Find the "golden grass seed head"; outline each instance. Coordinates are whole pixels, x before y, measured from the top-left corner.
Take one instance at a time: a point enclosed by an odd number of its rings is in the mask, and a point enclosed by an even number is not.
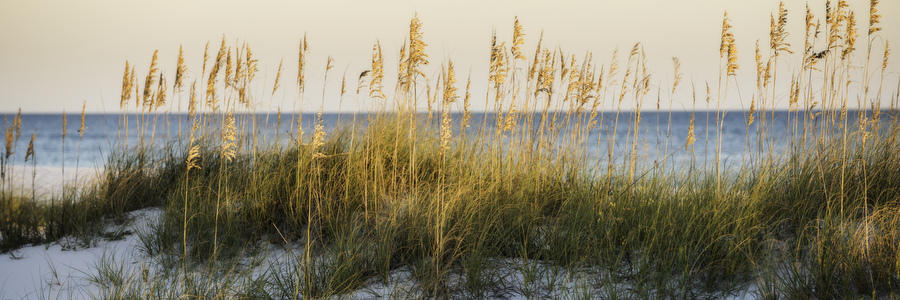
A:
[[[737,48],[734,43],[734,39],[732,39],[731,44],[728,49],[727,62],[726,67],[727,71],[727,75],[733,76],[736,75],[736,71],[739,67],[737,60]]]
[[[468,128],[468,122],[471,116],[470,111],[470,103],[471,95],[470,91],[471,85],[471,71],[468,76],[463,101],[463,108],[464,112],[463,117],[461,123],[461,128]]]
[[[566,57],[562,52],[562,50],[557,50],[559,51],[560,71],[560,79],[562,80],[566,79],[568,75],[569,67],[567,66]]]
[[[207,82],[206,99],[209,106],[213,108],[213,111],[217,110],[217,106],[216,91],[215,87],[217,76],[224,62],[226,53],[226,47],[224,34],[221,42],[220,47],[217,53],[216,58],[212,65]]]
[[[196,79],[192,84],[191,86],[188,107],[188,114],[190,118],[194,117],[197,111],[198,100],[197,99],[197,94],[196,90],[197,84]]]
[[[680,83],[682,79],[683,74],[680,71],[681,66],[680,61],[677,57],[672,57],[674,73],[673,80],[672,93],[674,93]]]
[[[347,80],[346,73],[346,69],[344,73],[342,76],[340,92],[340,95],[343,96],[346,92],[346,78]]]
[[[710,86],[708,82],[706,82],[706,94],[705,101],[706,103],[710,103],[712,99],[712,94]]]
[[[846,60],[852,53],[856,49],[855,47],[857,36],[855,14],[856,13],[851,10],[847,16],[845,24],[845,34],[844,39],[845,45],[841,56],[842,60]]]
[[[595,74],[592,62],[592,53],[588,52],[585,56],[585,58],[582,62],[581,70],[579,71],[577,100],[579,105],[582,106],[586,104],[595,98],[594,92],[595,88],[594,81]]]
[[[370,73],[371,73],[369,85],[369,96],[376,99],[385,99],[385,95],[383,91],[384,67],[382,49],[379,40],[374,43],[372,50],[371,69]]]
[[[209,57],[209,41],[207,41],[204,47],[203,60],[202,62],[201,77],[206,73],[207,62]]]
[[[403,75],[401,77],[401,84],[407,92],[409,91],[414,84],[415,76],[424,75],[420,67],[429,63],[428,56],[425,52],[425,48],[427,45],[423,39],[422,23],[416,14],[410,21],[409,30],[409,46],[408,55],[401,65],[401,69],[405,69]],[[401,54],[403,53],[403,49],[401,49]]]
[[[158,57],[158,50],[154,50],[147,76],[146,76],[144,85],[143,96],[143,101],[145,105],[149,105],[151,100],[152,87],[155,82],[155,78],[158,71],[158,63],[157,65]]]
[[[454,102],[458,99],[457,93],[457,89],[455,86],[456,81],[453,61],[449,60],[445,71],[443,76],[443,102],[446,104],[450,104]]]
[[[62,114],[62,139],[64,140],[67,134],[67,115],[65,111],[65,109]]]
[[[800,85],[795,76],[791,81],[791,84],[789,98],[789,108],[793,108],[797,104],[799,100],[800,90]]]
[[[326,139],[326,132],[322,123],[321,117],[321,113],[320,111],[316,124],[314,128],[314,134],[311,146],[312,157],[314,160],[326,157],[325,156],[324,153],[320,152],[321,147],[324,146]]]
[[[613,52],[611,56],[610,62],[610,66],[608,70],[608,76],[609,78],[613,78],[617,73],[619,69],[618,56],[619,49],[620,48],[616,47]]]
[[[511,132],[514,128],[517,121],[518,112],[514,102],[512,102],[507,113],[506,113],[502,123],[502,132]]]
[[[764,78],[765,68],[766,70],[765,64],[763,64],[761,52],[759,45],[759,40],[757,40],[755,44],[755,55],[754,55],[756,70],[756,80],[758,90],[762,87],[762,82]]]
[[[276,128],[280,128],[280,126],[282,119],[282,112],[280,104],[278,107],[277,105],[276,123]]]
[[[29,158],[33,158],[35,153],[34,150],[34,142],[36,134],[37,133],[33,133],[31,137],[26,151],[25,162],[28,162]]]
[[[409,55],[410,60],[415,66],[428,64],[428,56],[425,52],[425,48],[427,45],[423,39],[422,23],[416,14],[411,20],[409,27],[409,40],[410,44],[409,48],[410,56]]]
[[[234,68],[234,74],[231,79],[230,82],[226,82],[226,85],[229,85],[233,87],[238,87],[240,80],[246,77],[246,69],[244,66],[244,60],[242,60],[243,55],[242,50],[245,47],[237,47],[236,49]]]
[[[879,3],[879,0],[870,0],[870,12],[869,25],[868,34],[871,35],[877,32],[881,31],[881,27],[879,25],[881,16],[877,7]]]
[[[548,94],[548,95],[552,95],[556,69],[555,66],[555,61],[551,53],[548,49],[544,49],[543,52],[542,68],[540,69],[538,81],[538,88],[535,92],[536,94],[542,91]]]
[[[406,72],[408,63],[407,54],[407,46],[405,40],[401,47],[399,52],[398,69],[398,81],[401,86],[406,84],[405,81],[405,77],[404,73]]]
[[[179,51],[176,68],[175,80],[173,89],[176,93],[182,90],[184,76],[186,71],[186,67],[184,59],[183,48],[180,44],[179,47]]]
[[[274,95],[277,91],[279,87],[280,79],[282,73],[283,67],[283,58],[279,63],[275,79],[273,86],[272,94],[274,97]]]
[[[234,73],[235,73],[234,68],[234,59],[232,56],[232,48],[228,46],[225,62],[226,62],[224,83],[226,87],[231,86],[233,81],[235,80]]]
[[[78,130],[79,138],[82,138],[86,130],[86,113],[85,115],[86,109],[86,101],[84,101],[82,107],[82,109],[80,117],[80,125]]]
[[[305,86],[305,67],[306,55],[308,50],[308,46],[306,34],[304,34],[304,38],[299,45],[298,54],[298,63],[297,84],[300,91],[303,91]]]
[[[600,72],[598,73],[597,74],[597,80],[595,84],[594,83],[595,92],[598,96],[604,86],[605,66],[601,66]],[[598,99],[601,97],[597,97]]]
[[[695,118],[694,113],[692,113],[690,118],[688,131],[686,140],[685,144],[685,148],[688,150],[693,151],[693,145],[696,140],[694,131],[695,127]]]
[[[719,50],[720,54],[720,58],[724,58],[727,53],[729,45],[728,36],[729,38],[731,27],[732,27],[729,22],[727,11],[724,12],[724,13],[720,38],[720,48]]]
[[[788,12],[784,6],[784,1],[779,2],[778,15],[770,15],[770,47],[774,52],[775,56],[778,56],[782,53],[793,53],[790,49],[790,43],[787,42],[788,33],[786,27]]]
[[[534,80],[537,75],[540,58],[541,51],[542,49],[543,31],[541,31],[536,49],[535,50],[534,58],[528,72],[528,80]]]
[[[223,127],[222,134],[221,155],[223,159],[227,162],[231,162],[236,156],[237,146],[236,144],[237,134],[235,118],[233,110],[229,110],[225,117]]]
[[[15,140],[18,141],[21,135],[22,121],[22,112],[21,108],[19,108],[17,113],[15,117],[14,116],[13,126],[15,133]]]
[[[882,64],[882,71],[886,70],[888,65],[888,62],[890,54],[890,49],[889,42],[886,41],[885,44],[883,57]]]
[[[164,76],[160,73],[158,84],[155,102],[151,106],[151,110],[161,108],[166,102],[167,92],[166,81]]]
[[[440,132],[440,150],[442,154],[446,154],[450,148],[450,142],[452,137],[451,116],[450,118],[449,108],[447,108],[447,103],[445,102],[442,112]]]
[[[243,79],[245,80],[245,85],[251,82],[255,79],[255,76],[258,71],[258,59],[254,57],[252,49],[249,44],[245,43],[244,45],[245,53],[245,71]]]
[[[131,67],[129,61],[126,60],[125,65],[125,69],[123,73],[122,82],[121,94],[120,101],[120,108],[124,109],[131,97],[131,91],[133,87],[133,81],[130,76],[129,72]]]
[[[326,71],[325,69],[326,74],[331,70],[333,69],[334,60],[332,56],[328,56],[326,66]]]
[[[720,47],[720,58],[727,58],[726,71],[727,69],[726,75],[735,75],[735,71],[738,69],[737,58],[737,48],[735,44],[735,39],[732,30],[732,26],[729,21],[727,11],[725,11],[723,18]]]
[[[526,59],[521,49],[521,46],[524,45],[524,34],[522,25],[519,22],[518,17],[515,17],[514,21],[513,32],[512,44],[511,51],[513,55],[513,59],[519,59],[524,60]]]
[[[830,29],[829,34],[828,41],[826,49],[831,49],[837,46],[842,39],[841,34],[840,25],[846,22],[848,18],[848,14],[845,13],[845,10],[849,7],[848,3],[844,0],[839,0],[836,8],[832,9],[830,14],[826,14],[826,22],[831,30]]]
[[[507,71],[507,59],[504,41],[498,44],[496,38],[496,33],[492,36],[489,75],[489,80],[495,87],[497,90],[506,81]]]
[[[10,127],[6,129],[5,134],[5,160],[8,160],[13,153],[14,149],[13,145],[14,141],[14,127]],[[5,176],[5,171],[3,172],[4,176]]]
[[[193,169],[200,169],[199,159],[200,157],[200,145],[192,142],[187,156],[186,161],[187,170],[189,171]],[[192,128],[191,139],[193,140],[195,134]],[[195,121],[194,123],[199,123],[199,121]]]

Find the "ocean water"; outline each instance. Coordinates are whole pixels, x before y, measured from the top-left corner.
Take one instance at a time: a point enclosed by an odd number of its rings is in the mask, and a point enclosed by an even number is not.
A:
[[[102,168],[111,152],[123,150],[123,144],[136,145],[140,138],[136,120],[138,115],[128,115],[127,136],[122,114],[86,114],[85,119],[86,130],[83,135],[79,135],[80,114],[67,114],[65,140],[63,138],[62,114],[23,114],[21,135],[14,145],[10,165],[25,165],[24,158],[29,139],[34,132],[35,165],[46,167],[71,167]],[[641,122],[636,134],[640,161],[643,166],[664,159],[677,163],[710,161],[714,158],[716,138],[715,112],[694,111],[695,121],[694,131],[696,140],[692,152],[685,147],[692,112],[676,111],[650,111],[641,113]],[[610,136],[616,128],[612,158],[617,161],[624,161],[627,151],[631,149],[634,135],[634,114],[630,112],[618,113],[618,126],[614,126],[616,112],[604,112],[597,116],[598,123],[602,118],[602,128],[593,128],[585,140],[584,148],[591,159],[604,162],[608,159]],[[736,165],[748,155],[748,142],[753,152],[758,148],[756,139],[760,116],[750,129],[746,126],[747,111],[727,111],[723,122],[721,158],[724,165]],[[144,143],[165,144],[187,134],[190,125],[186,114],[158,114],[146,116],[145,124],[156,124],[143,131]],[[255,123],[261,137],[268,143],[288,143],[294,130],[291,121],[298,115],[282,114],[280,124],[275,113],[239,114],[237,119]],[[767,133],[774,138],[775,151],[782,154],[788,147],[788,111],[775,111],[773,121],[769,119]],[[355,118],[351,113],[325,113],[323,123],[328,133],[341,126],[349,126]],[[484,121],[492,129],[497,116],[492,113],[473,113],[468,134],[474,134]],[[303,126],[308,138],[315,123],[316,114],[302,114]],[[11,125],[15,114],[0,114],[4,129]],[[462,134],[456,131],[461,114],[453,114],[454,134]],[[366,113],[356,114],[360,126],[365,126]],[[849,124],[856,124],[857,112],[849,111]],[[555,124],[565,128],[566,123],[561,113]],[[438,127],[440,119],[436,114],[432,121]],[[428,118],[422,113],[421,120]],[[535,120],[535,129],[540,121]]]

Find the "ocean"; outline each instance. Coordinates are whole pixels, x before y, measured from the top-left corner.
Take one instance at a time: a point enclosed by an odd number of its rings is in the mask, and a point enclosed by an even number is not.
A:
[[[102,168],[111,152],[122,150],[123,114],[86,114],[85,121],[86,131],[79,136],[80,114],[67,114],[65,144],[63,140],[62,114],[23,114],[21,133],[13,148],[9,163],[13,166],[32,165],[31,160],[26,164],[24,160],[30,136],[34,134],[35,165],[45,167],[71,167]],[[667,160],[682,163],[693,160],[701,162],[712,160],[715,153],[716,131],[714,110],[693,112],[695,119],[693,152],[685,148],[692,111],[646,111],[641,113],[640,125],[636,137],[641,164],[662,160],[664,151]],[[599,128],[595,126],[586,138],[585,150],[592,159],[604,162],[609,158],[609,137],[615,126],[616,136],[613,149],[613,160],[623,160],[626,153],[632,146],[634,115],[631,111],[618,113],[618,127],[614,125],[616,112],[602,112],[597,117]],[[747,111],[727,111],[722,126],[722,139],[721,160],[726,166],[739,164],[748,154],[748,144],[754,152],[757,148],[757,138],[761,116],[757,115],[755,123],[747,128]],[[186,136],[189,129],[188,115],[183,114],[156,114],[146,116],[148,124],[155,124],[144,131],[144,142],[162,145],[178,139],[179,134]],[[290,120],[298,115],[282,114],[280,124],[275,113],[239,114],[238,119],[255,120],[260,136],[268,142],[288,143],[294,130]],[[774,152],[783,153],[788,149],[788,111],[775,111],[773,122],[769,119],[767,133],[773,137]],[[349,126],[355,118],[353,113],[324,113],[323,124],[328,133],[341,126]],[[486,122],[492,129],[497,116],[492,113],[472,113],[468,135],[472,134]],[[126,142],[130,145],[136,145],[141,134],[136,128],[138,115],[129,114]],[[316,114],[303,114],[303,127],[309,138],[316,118]],[[5,129],[10,127],[16,114],[0,114]],[[460,134],[457,129],[462,114],[453,113],[454,134]],[[849,124],[856,124],[857,112],[851,110],[848,114]],[[356,114],[359,126],[365,126],[366,113]],[[436,113],[432,121],[438,127],[440,117]],[[557,120],[558,125],[565,125],[561,115]],[[427,118],[423,112],[422,121]]]

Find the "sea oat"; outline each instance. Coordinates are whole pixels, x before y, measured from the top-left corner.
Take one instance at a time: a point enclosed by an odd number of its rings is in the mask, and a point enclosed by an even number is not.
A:
[[[154,51],[150,66],[145,80],[143,92],[143,98],[142,100],[145,105],[150,105],[152,91],[150,90],[155,82],[156,74],[158,71],[158,67],[157,63],[158,57],[158,50],[154,50]]]
[[[340,96],[343,96],[346,92],[346,71],[345,71],[342,76],[340,92]]]
[[[497,36],[495,33],[491,40],[491,51],[490,76],[488,79],[494,84],[494,88],[499,89],[502,84],[506,81],[506,52],[505,43],[497,44]]]
[[[325,157],[324,153],[319,151],[321,147],[325,145],[326,133],[324,127],[321,120],[321,111],[317,118],[317,122],[314,128],[314,134],[313,139],[311,145],[312,159],[319,159]]]
[[[225,62],[226,62],[224,83],[226,87],[233,86],[233,82],[236,82],[238,79],[234,75],[235,71],[234,70],[234,59],[232,56],[232,48],[228,46]],[[240,62],[237,63],[240,64]]]
[[[672,93],[674,93],[678,86],[681,80],[683,75],[680,71],[680,65],[681,67],[680,60],[676,57],[672,57],[674,72],[673,80]],[[602,75],[601,78],[602,80]]]
[[[122,87],[120,101],[120,108],[124,109],[128,103],[131,97],[131,93],[133,88],[133,81],[131,77],[129,72],[131,67],[130,68],[130,64],[126,59],[125,68],[123,73],[122,82]]]
[[[15,117],[14,116],[13,126],[15,133],[15,140],[18,141],[21,135],[22,121],[22,112],[21,108],[19,108],[17,113]],[[84,112],[82,112],[83,116]]]
[[[174,92],[177,93],[181,91],[183,83],[184,76],[186,71],[186,67],[183,52],[183,48],[180,44],[179,48],[179,52],[177,62],[174,86],[173,87]]]
[[[272,93],[273,97],[279,87],[280,78],[282,73],[283,65],[283,58],[279,63],[273,87]]]
[[[734,36],[732,32],[732,26],[729,21],[728,15],[726,10],[723,19],[720,49],[720,57],[727,57],[726,74],[730,76],[735,75],[735,72],[738,68],[737,59],[737,49]]]
[[[748,113],[747,125],[748,129],[753,123],[755,119],[755,104],[756,100],[755,96],[751,98],[751,101]]]
[[[847,17],[845,25],[846,25],[844,39],[845,45],[841,56],[842,60],[846,60],[852,53],[856,49],[855,47],[857,36],[855,14],[852,10]]]
[[[425,52],[425,47],[428,45],[423,41],[422,23],[416,14],[410,21],[409,30],[409,53],[401,67],[405,67],[404,73],[401,77],[401,84],[407,92],[413,87],[416,76],[424,75],[420,67],[429,63],[428,56]]]
[[[166,103],[167,92],[166,81],[163,75],[160,73],[159,79],[159,83],[157,88],[156,101],[151,105],[151,109],[157,109],[162,106]]]
[[[37,133],[33,133],[31,137],[26,151],[25,162],[28,162],[29,158],[33,158],[34,154],[35,154],[34,149],[34,142],[36,134]]]
[[[444,103],[449,104],[453,103],[458,99],[457,92],[455,85],[456,82],[455,77],[454,65],[452,60],[449,60],[447,66],[443,75],[443,99]]]
[[[67,116],[65,112],[66,111],[63,111],[62,116],[62,139],[64,140],[67,134]]]
[[[882,64],[882,69],[883,71],[887,69],[890,52],[890,47],[888,42],[886,40],[885,44],[883,57]]]
[[[206,100],[209,106],[213,108],[213,111],[217,110],[217,104],[215,84],[218,73],[224,62],[226,50],[225,37],[223,36],[216,58],[212,65],[207,82]]]
[[[201,76],[206,73],[206,69],[207,63],[209,56],[209,41],[207,41],[204,47],[203,59],[202,63]]]
[[[308,49],[308,44],[306,35],[305,33],[303,39],[299,45],[298,56],[298,64],[297,83],[298,87],[301,92],[304,90],[305,84],[305,61]]]
[[[469,73],[465,90],[463,101],[463,117],[460,124],[461,129],[469,128],[468,122],[471,116],[470,109],[470,103],[471,95],[470,91],[471,85],[471,73]]]
[[[10,157],[13,153],[14,133],[14,128],[11,127],[6,129],[5,134],[5,156],[3,160],[8,161]],[[4,172],[2,177],[5,177],[5,170],[1,170]]]
[[[385,99],[385,95],[382,90],[383,86],[384,69],[382,51],[380,41],[376,41],[372,48],[371,73],[369,87],[369,96],[376,99]]]
[[[524,60],[526,59],[522,52],[521,47],[524,43],[524,35],[522,26],[519,22],[518,17],[515,17],[514,22],[512,44],[511,51],[513,55],[513,59],[517,59]]]
[[[231,162],[236,156],[236,152],[237,148],[236,144],[237,134],[236,130],[235,117],[233,111],[229,111],[226,115],[224,121],[222,132],[222,136],[221,153],[222,158],[227,162]]]
[[[79,138],[82,138],[85,132],[86,128],[86,124],[85,120],[86,114],[85,116],[86,108],[86,101],[84,101],[83,104],[81,113],[80,118],[80,126],[78,130]]]
[[[881,16],[879,13],[877,6],[880,0],[870,0],[870,9],[869,28],[868,33],[870,36],[876,32],[881,31],[881,27],[879,27],[880,20]]]
[[[190,94],[188,106],[188,114],[191,119],[195,116],[197,109],[197,95],[196,88],[197,84],[196,79],[192,84],[190,91]]]

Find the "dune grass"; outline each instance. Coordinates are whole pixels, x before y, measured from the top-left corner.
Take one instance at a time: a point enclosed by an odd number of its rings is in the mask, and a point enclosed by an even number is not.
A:
[[[297,298],[347,295],[375,281],[389,281],[402,269],[413,287],[396,297],[485,297],[514,294],[544,298],[573,280],[579,288],[562,293],[573,297],[714,297],[734,294],[753,285],[755,297],[838,298],[866,295],[897,297],[900,290],[900,150],[897,96],[881,103],[888,52],[886,41],[879,82],[873,81],[868,70],[878,31],[878,17],[869,20],[863,88],[851,89],[850,81],[860,81],[850,67],[857,41],[854,16],[842,1],[829,8],[821,38],[815,16],[807,14],[806,48],[793,50],[784,40],[787,11],[781,6],[773,16],[768,59],[756,51],[756,86],[748,112],[725,112],[720,104],[737,90],[736,40],[724,15],[718,86],[706,86],[707,109],[713,104],[712,132],[694,133],[694,113],[684,149],[668,149],[669,129],[665,128],[664,154],[653,164],[640,160],[641,109],[653,96],[675,102],[687,87],[680,85],[679,61],[674,59],[674,81],[655,93],[642,44],[633,45],[623,66],[615,53],[609,64],[598,68],[589,53],[581,60],[538,45],[531,62],[522,52],[524,30],[516,19],[510,48],[493,38],[485,105],[494,105],[479,128],[470,128],[470,78],[460,97],[453,63],[446,60],[435,77],[426,76],[428,62],[421,21],[414,16],[398,69],[398,86],[390,97],[382,91],[384,68],[380,42],[374,44],[371,68],[359,74],[355,93],[342,78],[339,97],[365,97],[378,105],[326,132],[320,110],[309,133],[293,118],[289,144],[276,143],[258,135],[252,102],[279,92],[282,63],[273,87],[253,93],[257,63],[248,44],[229,46],[224,38],[213,61],[207,46],[199,79],[207,79],[207,87],[184,92],[185,65],[181,48],[172,93],[188,96],[189,129],[166,146],[153,142],[155,122],[168,109],[166,84],[155,53],[141,93],[132,66],[126,62],[122,88],[122,106],[134,100],[142,113],[131,120],[123,110],[122,123],[137,122],[141,140],[136,146],[111,155],[100,178],[85,187],[70,187],[42,202],[5,185],[0,203],[0,251],[76,235],[88,243],[103,232],[103,225],[139,208],[160,207],[166,211],[158,224],[140,236],[146,255],[163,257],[164,272],[128,272],[111,262],[98,267],[97,281],[108,298],[171,298],[186,295],[201,297]],[[666,160],[674,152],[693,153],[695,136],[713,134],[715,156],[680,165]],[[726,116],[747,113],[747,141],[722,141]],[[241,260],[267,251],[270,244],[285,252],[281,262],[255,272]],[[720,162],[721,143],[747,143],[746,155],[737,167]],[[791,82],[778,82],[778,61],[798,57],[804,68],[791,74]],[[307,39],[300,44],[296,95],[304,102]],[[774,120],[777,104],[789,104],[789,121],[779,123]],[[848,116],[850,99],[860,99],[856,125]],[[778,131],[789,135],[784,152],[774,142]],[[606,150],[607,160],[591,157],[590,146]],[[522,284],[511,283],[510,268],[521,274]],[[604,119],[603,108],[615,108],[615,119]],[[323,75],[328,79],[334,65],[330,57]],[[789,84],[787,99],[774,87]],[[603,145],[625,144],[624,154]],[[627,126],[629,134],[615,139],[620,126]],[[619,124],[619,114],[630,114],[629,124]],[[597,131],[605,142],[587,140]],[[699,92],[691,87],[695,109]],[[8,145],[4,171],[11,156]],[[870,14],[878,15],[876,0]]]

